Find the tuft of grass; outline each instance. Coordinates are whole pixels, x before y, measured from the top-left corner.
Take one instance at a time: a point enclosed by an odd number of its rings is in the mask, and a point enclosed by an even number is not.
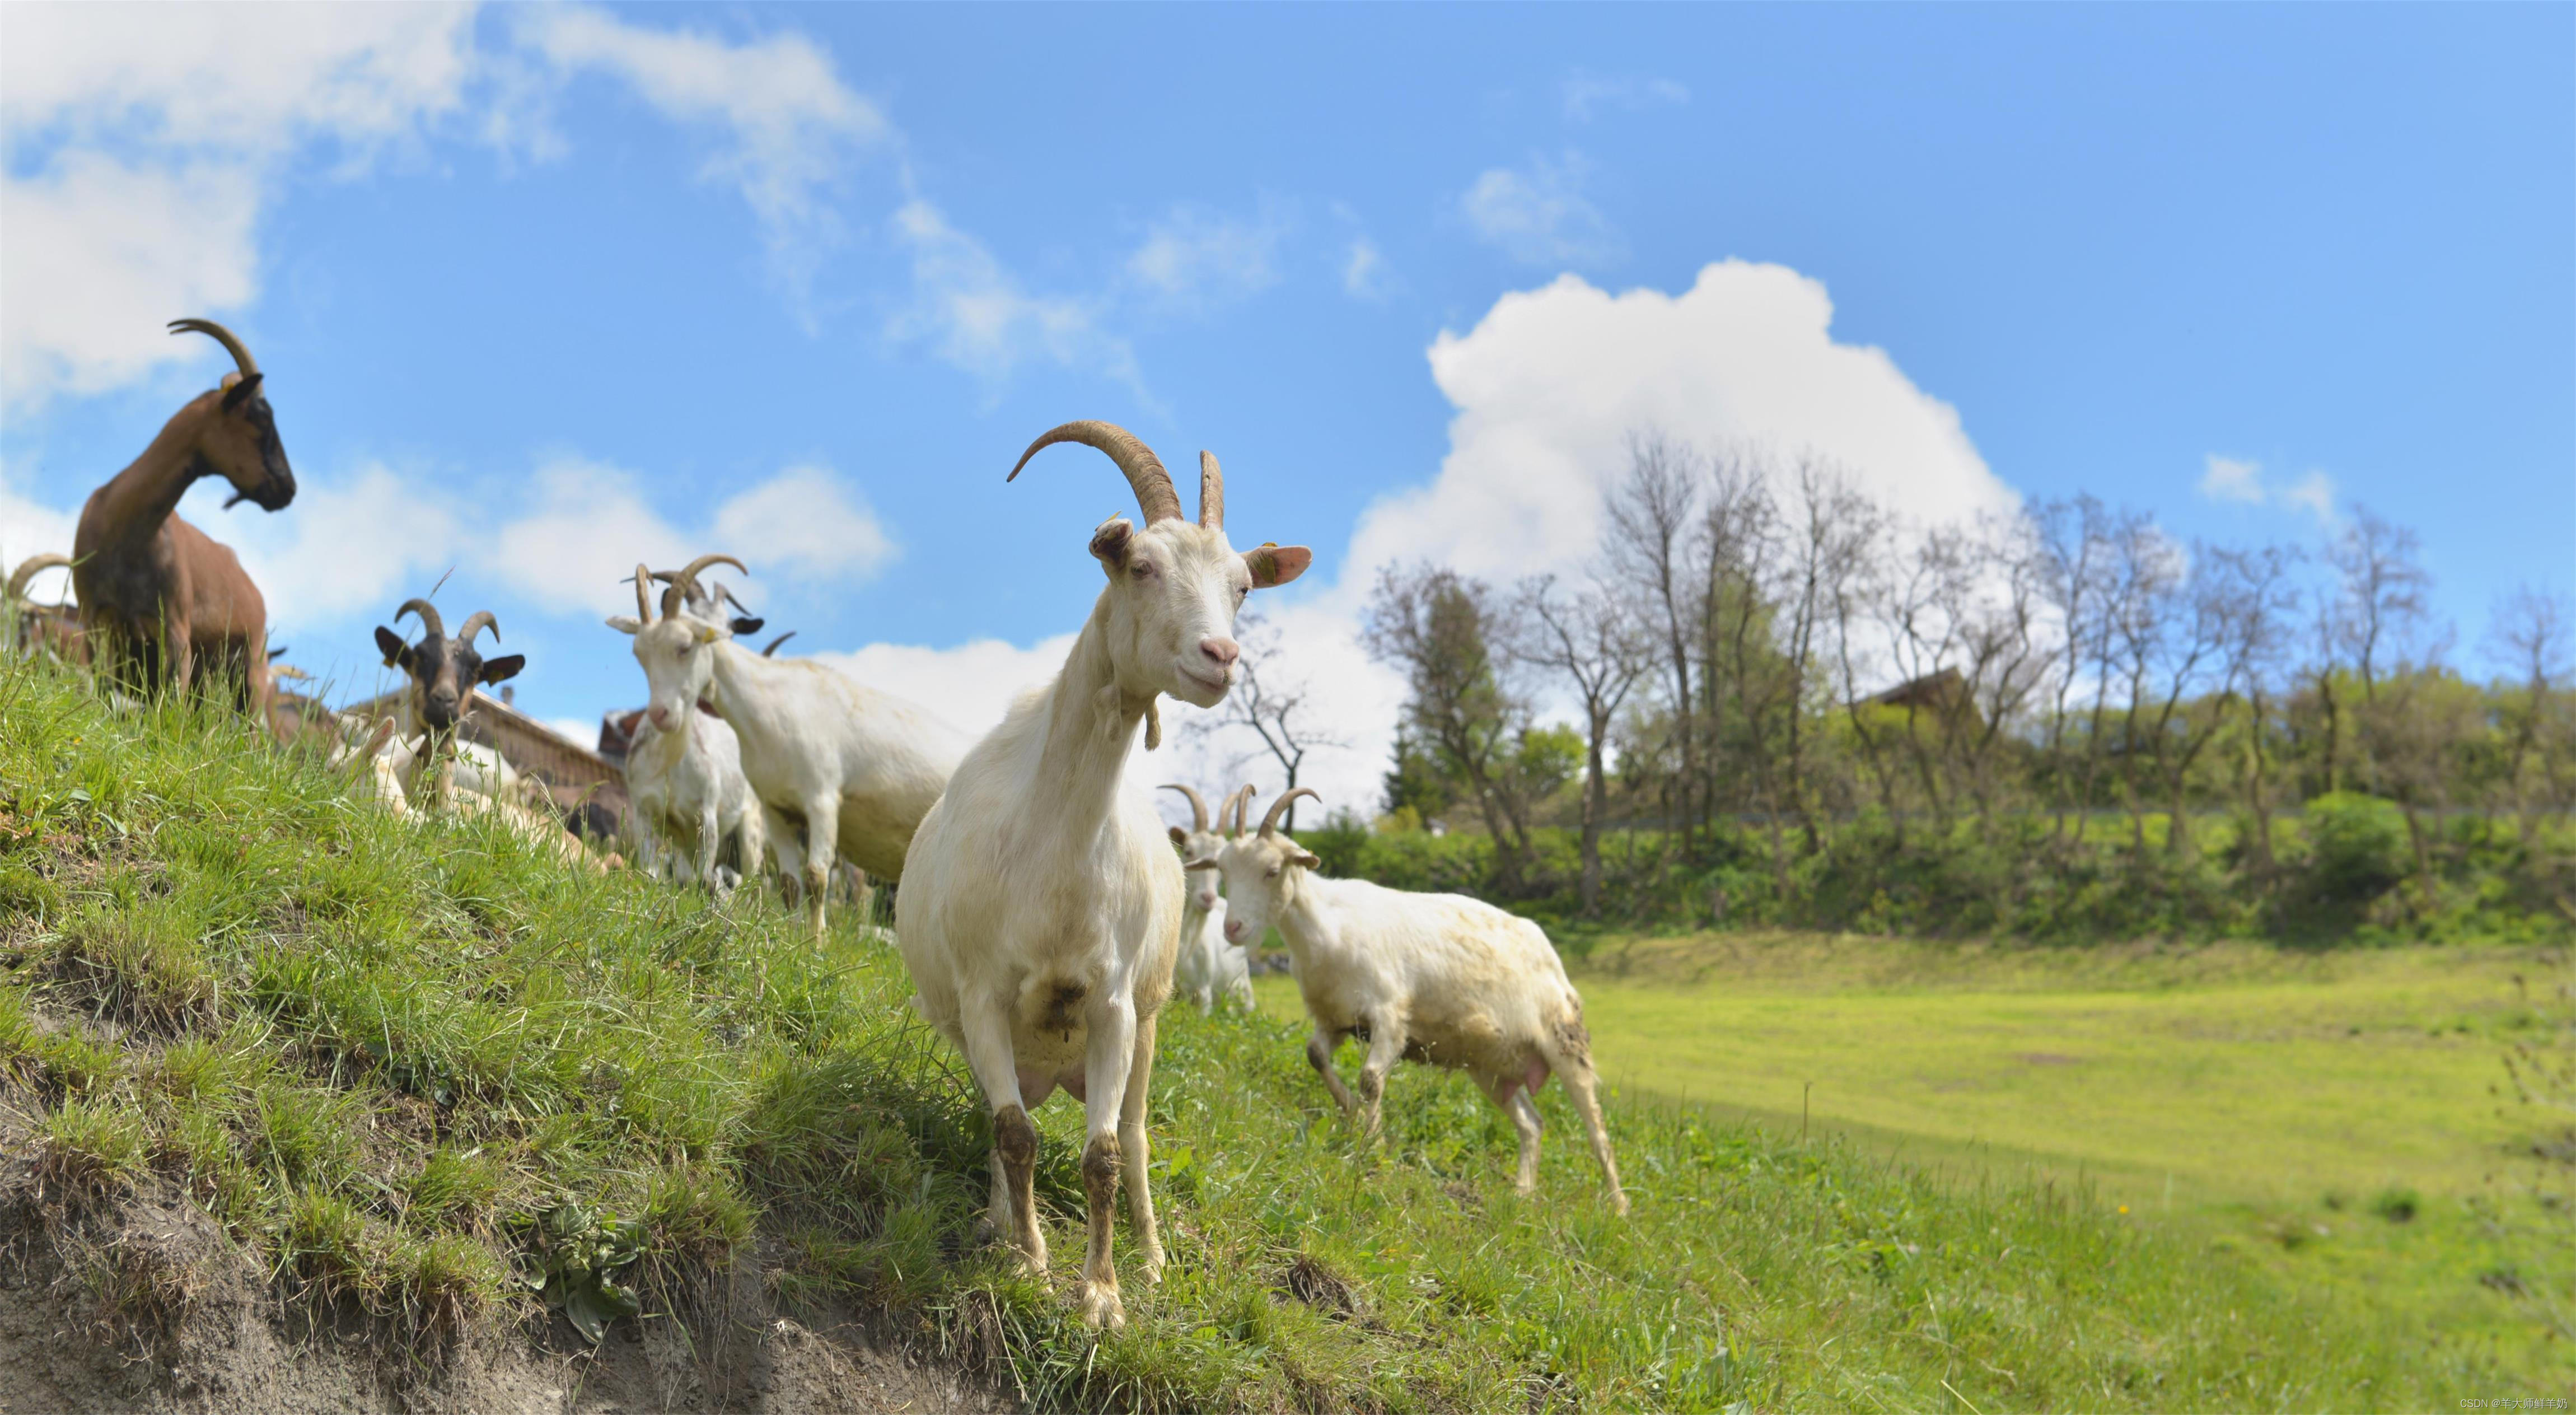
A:
[[[129,1103],[113,1099],[94,1102],[72,1097],[46,1115],[40,1125],[36,1168],[40,1194],[85,1206],[127,1191],[145,1171],[151,1133],[143,1115]]]
[[[1540,1098],[1550,1137],[1535,1199],[1512,1194],[1512,1130],[1464,1078],[1407,1066],[1390,1079],[1384,1142],[1365,1143],[1334,1115],[1302,1058],[1302,1028],[1277,1018],[1165,1015],[1149,1128],[1168,1263],[1160,1288],[1144,1288],[1125,1219],[1118,1232],[1131,1326],[1089,1332],[1064,1302],[1081,1255],[1078,1108],[1043,1107],[1038,1183],[1054,1257],[1043,1279],[1021,1273],[980,1235],[990,1124],[961,1064],[909,1010],[910,982],[881,932],[845,925],[818,949],[797,916],[747,890],[730,901],[569,869],[488,823],[402,822],[350,805],[312,761],[269,748],[232,716],[183,702],[112,712],[54,668],[0,665],[0,1100],[44,1120],[48,1161],[101,1197],[150,1180],[190,1193],[292,1301],[366,1318],[376,1339],[419,1354],[539,1303],[593,1341],[644,1312],[688,1315],[745,1261],[787,1299],[859,1303],[914,1344],[1046,1409],[1459,1412],[1571,1409],[2082,1408],[2421,1408],[2502,1371],[2490,1355],[2424,1346],[2277,1279],[2264,1258],[2145,1229],[2079,1184],[1991,1177],[1968,1181],[1637,1094],[1612,1096],[1608,1114],[1636,1211],[1614,1219],[1559,1087]]]

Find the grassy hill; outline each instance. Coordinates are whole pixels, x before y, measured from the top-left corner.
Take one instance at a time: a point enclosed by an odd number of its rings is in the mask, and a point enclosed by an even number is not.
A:
[[[1038,1407],[1241,1410],[2423,1409],[2495,1385],[2468,1357],[2425,1356],[2359,1310],[2290,1295],[2254,1263],[2138,1225],[2076,1184],[1947,1183],[1852,1148],[1636,1098],[1614,1098],[1610,1121],[1636,1212],[1612,1219],[1557,1087],[1542,1098],[1551,1137],[1536,1201],[1509,1191],[1510,1128],[1465,1081],[1407,1067],[1389,1088],[1386,1144],[1365,1148],[1332,1116],[1288,1022],[1172,1016],[1156,1071],[1154,1161],[1171,1262],[1159,1292],[1130,1288],[1130,1328],[1097,1336],[978,1244],[987,1126],[959,1065],[909,1011],[903,966],[880,936],[847,926],[818,951],[779,908],[570,871],[483,824],[404,824],[347,803],[321,768],[257,744],[237,722],[183,707],[113,713],[62,674],[0,663],[0,1132],[12,1137],[4,1203],[30,1248],[49,1245],[120,1343],[149,1355],[191,1320],[191,1279],[98,1242],[135,1204],[194,1204],[264,1276],[280,1319],[320,1317],[388,1358],[397,1379],[433,1383],[453,1351],[512,1340],[567,1347],[644,1328],[711,1338],[743,1274],[779,1304],[856,1308],[907,1347]],[[1052,1207],[1059,1292],[1079,1259],[1075,1108],[1043,1109],[1040,1195]]]

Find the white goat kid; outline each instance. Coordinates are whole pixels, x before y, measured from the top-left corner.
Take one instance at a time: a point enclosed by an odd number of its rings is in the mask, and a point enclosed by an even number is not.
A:
[[[663,599],[663,617],[650,623],[613,618],[610,625],[635,636],[634,653],[645,669],[654,702],[673,712],[706,697],[737,735],[743,772],[759,800],[778,814],[769,820],[769,847],[801,866],[807,907],[816,938],[824,931],[827,887],[836,857],[843,854],[873,875],[899,879],[915,829],[942,789],[966,746],[959,734],[925,710],[808,661],[768,659],[732,641],[731,628],[677,612],[700,572],[714,563],[745,567],[730,555],[704,555],[676,574]]]
[[[1275,800],[1256,834],[1231,838],[1220,853],[1229,897],[1228,935],[1252,940],[1275,925],[1291,952],[1301,993],[1314,1025],[1306,1056],[1346,1115],[1359,1109],[1367,1136],[1378,1135],[1384,1079],[1399,1057],[1466,1071],[1512,1121],[1521,1140],[1515,1188],[1525,1196],[1536,1188],[1541,1122],[1532,1099],[1551,1074],[1561,1077],[1586,1128],[1616,1213],[1629,1209],[1601,1117],[1580,1000],[1553,946],[1536,924],[1464,895],[1399,892],[1362,880],[1327,878],[1312,872],[1321,862],[1276,829],[1288,803],[1317,793],[1300,787]],[[1368,1045],[1356,1103],[1332,1067],[1332,1054],[1351,1035]]]
[[[721,843],[727,836],[738,836],[743,877],[758,880],[768,853],[766,816],[742,769],[740,742],[730,725],[699,709],[694,701],[672,703],[656,693],[638,724],[627,753],[626,778],[629,801],[642,827],[638,844],[650,843],[658,857],[665,842],[685,851],[692,877],[722,895],[731,891],[715,865]],[[639,564],[634,572],[638,617],[626,632],[635,633],[653,622],[647,567]],[[721,622],[715,600],[684,596],[676,617],[703,623]],[[608,622],[622,629],[630,622],[620,615]]]
[[[1219,998],[1234,1001],[1248,1011],[1255,1006],[1249,975],[1248,950],[1228,943],[1224,934],[1226,903],[1217,890],[1221,881],[1217,853],[1224,841],[1222,818],[1212,830],[1205,801],[1190,786],[1174,783],[1160,788],[1182,792],[1191,804],[1194,824],[1189,832],[1173,826],[1168,833],[1181,854],[1186,885],[1175,986],[1180,993],[1194,1002],[1204,1016],[1212,1012]],[[1231,811],[1236,803],[1230,799],[1221,814]]]
[[[1085,1106],[1088,1242],[1076,1304],[1086,1323],[1124,1322],[1110,1244],[1113,1202],[1122,1176],[1148,1285],[1158,1280],[1162,1259],[1149,1192],[1145,1115],[1159,1009],[1168,996],[1178,943],[1184,876],[1149,799],[1126,782],[1124,768],[1141,722],[1149,749],[1159,744],[1158,695],[1212,707],[1229,691],[1239,648],[1230,633],[1248,591],[1293,580],[1312,558],[1303,547],[1234,552],[1223,533],[1221,471],[1203,453],[1200,521],[1186,522],[1164,466],[1134,436],[1104,422],[1068,422],[1037,439],[1020,460],[1061,441],[1100,449],[1123,470],[1144,514],[1141,530],[1115,516],[1095,529],[1088,545],[1108,579],[1056,680],[1017,701],[1004,722],[969,751],[914,837],[897,903],[897,940],[917,988],[916,1006],[964,1055],[994,1114],[991,1220],[1039,1275],[1047,1261],[1032,1194],[1037,1135],[1027,1113],[1061,1085]]]

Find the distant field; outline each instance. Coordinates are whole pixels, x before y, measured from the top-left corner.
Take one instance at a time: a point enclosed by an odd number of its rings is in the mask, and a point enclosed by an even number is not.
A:
[[[2291,1288],[2334,1288],[2396,1313],[2436,1342],[2488,1349],[2515,1366],[2576,1372],[2565,1353],[2543,1350],[2526,1311],[2482,1280],[2513,1262],[2469,1205],[2491,1192],[2519,1120],[2492,1093],[2504,1047],[2538,1020],[2515,977],[2541,988],[2550,960],[2521,950],[2452,947],[2294,954],[2245,944],[2185,949],[2007,949],[1799,935],[1702,935],[1670,939],[1606,938],[1577,969],[1604,1076],[1632,1097],[1659,1096],[1792,1131],[1806,1126],[1968,1181],[1980,1173],[2082,1180],[2135,1217],[2246,1252]],[[1294,1013],[1293,985],[1264,978],[1264,1008]]]

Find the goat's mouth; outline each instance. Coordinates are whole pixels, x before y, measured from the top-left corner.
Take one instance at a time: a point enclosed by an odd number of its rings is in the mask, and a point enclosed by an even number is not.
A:
[[[279,511],[292,503],[296,489],[291,481],[282,484],[273,479],[254,490],[237,489],[222,505],[227,510],[246,499],[269,513]]]
[[[1205,689],[1211,696],[1211,701],[1223,697],[1230,689],[1230,683],[1225,676],[1210,677],[1186,668],[1178,669],[1180,677],[1194,686]]]

